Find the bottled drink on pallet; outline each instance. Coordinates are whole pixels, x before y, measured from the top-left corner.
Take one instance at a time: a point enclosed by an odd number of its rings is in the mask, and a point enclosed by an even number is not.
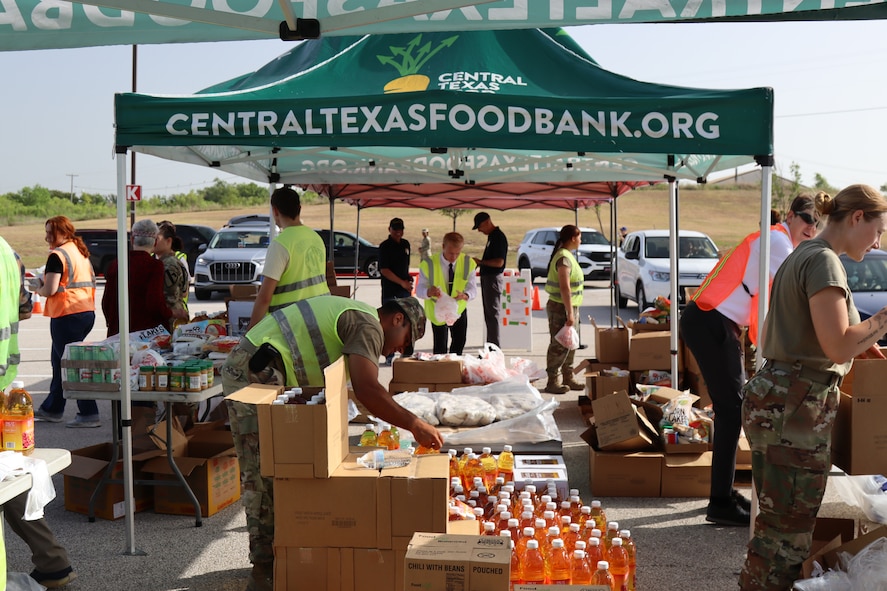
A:
[[[571,585],[590,585],[593,574],[593,572],[585,550],[578,549],[573,552],[571,559],[570,567]]]
[[[629,561],[628,553],[624,547],[622,538],[617,537],[612,540],[608,556],[608,560],[610,567],[610,571],[614,581],[613,591],[628,591]]]
[[[613,589],[613,579],[609,571],[609,562],[602,560],[597,562],[597,568],[592,577],[591,585],[603,585],[607,586],[611,589]]]
[[[360,438],[359,442],[359,446],[364,446],[368,447],[377,445],[377,435],[373,424],[371,422],[365,426],[365,429]]]
[[[551,546],[548,564],[548,579],[550,584],[555,585],[567,585],[571,584],[571,570],[570,559],[564,545],[564,541],[558,538],[551,540]]]
[[[538,542],[534,539],[529,539],[526,544],[526,549],[521,560],[521,578],[524,583],[529,584],[544,584],[546,579],[545,574],[545,566],[543,557],[539,549]]]
[[[623,541],[623,546],[628,554],[629,562],[628,591],[636,591],[637,587],[636,573],[637,553],[637,549],[631,535],[630,530],[624,529],[620,531],[620,536]]]

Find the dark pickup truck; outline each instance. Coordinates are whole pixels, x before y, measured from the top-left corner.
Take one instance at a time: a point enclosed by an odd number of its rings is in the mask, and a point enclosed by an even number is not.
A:
[[[117,258],[117,231],[109,229],[78,229],[75,233],[83,239],[90,252],[90,260],[97,275],[104,275],[111,262]],[[216,232],[212,227],[197,225],[176,224],[177,234],[183,241],[184,251],[187,255],[189,268],[193,276],[195,262],[199,253],[203,251]]]

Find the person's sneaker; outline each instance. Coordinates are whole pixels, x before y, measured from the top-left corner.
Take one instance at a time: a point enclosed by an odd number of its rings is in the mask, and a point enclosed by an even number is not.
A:
[[[741,506],[732,497],[723,502],[710,501],[706,514],[706,521],[720,525],[729,526],[750,526],[750,513]]]
[[[50,413],[46,411],[39,406],[34,412],[34,417],[35,421],[39,421],[55,423],[59,423],[63,421],[63,413]]]
[[[750,513],[751,511],[751,501],[738,491],[734,489],[731,493],[731,497],[734,503],[746,511]]]
[[[88,416],[84,416],[78,413],[73,420],[66,423],[66,428],[96,428],[101,426],[100,418],[98,415]]]
[[[67,585],[77,577],[77,575],[70,566],[63,570],[50,573],[44,573],[35,569],[30,573],[30,577],[43,586],[49,589],[53,589],[63,587]]]

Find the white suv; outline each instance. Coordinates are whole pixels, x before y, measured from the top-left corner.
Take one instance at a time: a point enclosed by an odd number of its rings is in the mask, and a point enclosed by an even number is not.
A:
[[[270,225],[267,221],[254,219],[248,220],[238,220],[234,218],[228,224],[237,224],[227,226],[218,231],[210,242],[207,248],[196,260],[194,274],[195,297],[199,300],[210,299],[214,291],[228,292],[232,284],[249,284],[260,285],[270,237]]]
[[[646,230],[629,233],[617,253],[618,303],[620,308],[626,307],[629,299],[637,302],[639,308],[644,311],[658,295],[670,299],[670,254],[668,230]],[[714,242],[705,234],[693,231],[679,231],[679,305],[685,305],[684,288],[699,286],[718,261],[718,250]]]
[[[551,256],[561,228],[557,227],[539,228],[528,231],[519,245],[517,253],[519,269],[530,269],[533,277],[546,276]],[[578,250],[577,258],[586,280],[597,279],[609,279],[611,271],[611,246],[602,233],[592,228],[580,228],[582,235],[581,243]]]

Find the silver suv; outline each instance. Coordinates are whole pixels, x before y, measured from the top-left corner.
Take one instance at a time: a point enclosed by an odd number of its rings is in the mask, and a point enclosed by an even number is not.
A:
[[[561,228],[557,227],[539,228],[528,231],[519,245],[517,253],[519,269],[530,269],[534,278],[547,275],[550,259]],[[577,254],[577,258],[586,280],[597,279],[610,279],[612,256],[611,245],[601,232],[592,228],[580,228],[582,235],[581,243]]]
[[[215,291],[229,292],[231,284],[249,284],[260,285],[268,247],[270,240],[270,225],[268,221],[259,219],[239,220],[232,219],[230,223],[217,232],[206,249],[195,261],[194,279],[195,297],[200,301],[210,299]]]

